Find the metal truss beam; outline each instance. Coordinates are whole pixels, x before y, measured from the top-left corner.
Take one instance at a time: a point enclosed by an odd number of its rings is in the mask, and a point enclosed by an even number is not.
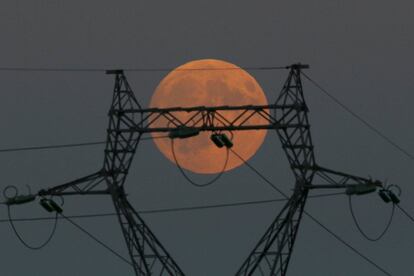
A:
[[[105,173],[102,169],[100,171],[78,179],[71,181],[67,183],[50,188],[41,190],[38,193],[39,196],[56,195],[60,196],[67,195],[80,195],[103,194],[109,194],[108,190],[100,187],[103,182],[105,185]]]
[[[290,123],[281,123],[282,118],[278,120],[271,114],[277,109],[284,110],[300,110],[304,106],[292,105],[267,105],[255,106],[252,105],[248,106],[230,106],[207,107],[203,106],[188,108],[170,108],[160,109],[156,108],[139,110],[139,109],[124,110],[122,111],[115,109],[111,112],[115,114],[135,114],[140,119],[124,118],[123,124],[125,125],[117,130],[123,132],[153,133],[160,132],[170,132],[175,130],[179,127],[185,127],[200,131],[216,131],[225,130],[232,131],[266,129],[295,128],[301,125]],[[234,119],[228,119],[228,112],[237,113]],[[262,119],[266,123],[260,124],[256,123],[257,119]]]

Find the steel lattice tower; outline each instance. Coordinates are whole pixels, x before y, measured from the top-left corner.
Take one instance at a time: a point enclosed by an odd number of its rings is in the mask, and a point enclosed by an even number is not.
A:
[[[122,70],[113,70],[106,72],[115,76],[115,83],[112,102],[109,112],[109,121],[103,168],[95,173],[64,184],[40,191],[37,196],[107,194],[111,196],[134,269],[135,275],[185,275],[127,199],[124,186],[136,149],[143,134],[159,132],[180,135],[180,130],[196,134],[202,131],[214,132],[221,131],[238,131],[258,129],[275,129],[280,140],[295,178],[294,189],[287,202],[235,275],[286,275],[290,259],[308,195],[311,189],[322,188],[346,188],[348,194],[361,194],[368,190],[380,186],[381,182],[328,169],[317,165],[315,159],[308,115],[309,110],[304,99],[301,77],[301,70],[309,67],[306,65],[294,64],[287,67],[289,75],[277,100],[274,104],[263,106],[229,106],[209,107],[201,106],[182,108],[141,108],[132,91]],[[229,121],[224,114],[226,110],[239,111],[239,116]],[[251,119],[257,116],[266,119],[267,123],[262,125],[254,124]],[[153,126],[161,119],[168,123],[163,127]],[[186,120],[180,120],[180,113],[187,114]],[[317,177],[319,184],[312,184]]]

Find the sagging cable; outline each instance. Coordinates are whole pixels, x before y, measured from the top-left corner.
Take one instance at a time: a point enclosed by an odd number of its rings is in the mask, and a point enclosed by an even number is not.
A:
[[[374,237],[370,236],[363,230],[358,221],[354,212],[352,204],[352,199],[350,194],[349,197],[349,206],[352,218],[357,228],[363,237],[368,240],[374,242],[379,240],[386,234],[390,227],[393,220],[395,209],[395,205],[393,202],[391,213],[385,227],[381,233]]]

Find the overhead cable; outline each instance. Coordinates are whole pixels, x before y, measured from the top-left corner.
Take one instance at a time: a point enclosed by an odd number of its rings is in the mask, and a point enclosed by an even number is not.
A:
[[[37,150],[52,149],[67,148],[76,147],[91,146],[104,144],[107,142],[103,141],[98,141],[96,142],[88,142],[82,143],[64,144],[55,145],[41,146],[36,146],[24,147],[8,148],[0,149],[0,153],[10,152],[29,151]]]
[[[148,67],[136,68],[127,68],[121,70],[128,72],[160,72],[181,71],[225,71],[236,70],[259,71],[266,71],[288,69],[290,66],[247,66],[245,67],[234,67],[212,68],[175,68],[171,67],[169,68],[165,67],[163,68],[159,67],[159,68],[154,67],[152,68]],[[17,72],[92,72],[107,72],[108,68],[65,68],[41,67],[0,67],[0,71]]]
[[[253,201],[246,201],[230,203],[226,203],[209,205],[182,207],[170,208],[154,209],[138,211],[139,214],[147,214],[168,213],[175,212],[190,211],[211,209],[220,208],[233,207],[253,205],[264,204],[278,202],[283,202],[288,200],[284,198],[280,198],[278,199],[259,200]],[[116,213],[110,212],[112,213],[101,213],[82,215],[71,215],[66,217],[75,219],[82,218],[86,218],[109,217],[116,216]],[[35,217],[31,218],[17,218],[12,220],[16,222],[21,221],[41,221],[54,219],[54,217]],[[314,195],[307,196],[310,198],[318,198],[336,196],[345,194],[342,192],[336,192],[334,193],[325,193]],[[7,219],[0,219],[0,223],[4,223],[10,221]]]
[[[206,187],[215,183],[223,174],[226,170],[229,158],[229,151],[226,147],[226,153],[225,160],[221,169],[213,178],[203,183],[200,183],[195,181],[188,176],[184,169],[180,164],[180,162],[177,157],[176,155],[175,148],[174,139],[171,139],[171,149],[174,160],[177,166],[177,167],[185,179],[192,185],[198,187]]]
[[[13,231],[20,242],[26,247],[32,250],[39,250],[43,248],[51,241],[55,234],[58,222],[57,218],[58,214],[56,213],[55,217],[51,219],[54,219],[54,224],[52,228],[51,232],[46,240],[39,245],[32,245],[27,242],[21,235],[17,230],[16,226],[14,225],[14,221],[11,216],[11,210],[10,206],[7,206],[8,220],[7,220],[10,224]]]
[[[362,253],[357,249],[347,242],[337,234],[328,228],[317,219],[305,210],[304,213],[313,221],[321,227],[339,241],[359,256],[375,267],[386,275],[391,276],[393,275],[390,273],[370,258]]]
[[[414,155],[391,139],[381,131],[370,123],[355,112],[343,103],[337,98],[332,95],[328,90],[324,88],[314,80],[308,76],[308,75],[303,72],[300,73],[321,91],[325,94],[333,101],[341,107],[355,118],[361,122],[372,131],[375,133],[403,154],[412,160],[414,160]]]
[[[349,195],[349,206],[351,215],[356,226],[359,231],[364,238],[370,241],[374,242],[380,240],[386,233],[388,231],[393,220],[394,215],[395,211],[395,205],[397,204],[392,203],[392,206],[391,213],[386,224],[384,228],[376,237],[372,237],[365,233],[365,232],[360,225],[354,212],[352,202],[351,195]]]
[[[401,204],[398,204],[396,205],[398,209],[400,209],[403,213],[404,214],[413,222],[414,222],[414,217],[407,212],[404,208],[399,205]]]
[[[248,167],[259,176],[263,180],[275,190],[287,199],[289,199],[289,198],[286,193],[285,193],[270,181],[253,166],[246,160],[240,155],[232,149],[229,150],[235,155]]]
[[[120,259],[126,263],[132,266],[132,263],[103,242],[97,238],[92,234],[74,221],[68,217],[62,214],[60,214],[61,216],[77,228],[88,236],[96,242],[102,246]]]
[[[61,144],[54,145],[36,146],[20,147],[10,148],[6,148],[0,149],[0,153],[14,152],[25,151],[41,150],[50,149],[57,149],[66,148],[79,147],[92,146],[106,144],[106,141],[96,141],[94,142],[85,142],[79,143]],[[144,140],[148,140],[159,139],[168,138],[168,136],[159,136],[157,137],[146,137],[140,138],[140,141]]]

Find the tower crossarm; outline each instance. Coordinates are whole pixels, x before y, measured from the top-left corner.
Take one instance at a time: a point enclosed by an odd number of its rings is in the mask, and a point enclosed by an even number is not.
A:
[[[311,184],[306,187],[313,189],[325,189],[342,188],[346,189],[348,194],[352,194],[355,189],[361,188],[367,191],[374,191],[376,188],[384,186],[381,181],[370,178],[362,177],[334,170],[319,166],[313,166],[315,167],[306,168],[313,171],[315,176]]]
[[[286,113],[303,108],[303,106],[293,105],[247,105],[243,106],[216,106],[212,107],[202,106],[183,108],[178,107],[174,108],[125,109],[121,111],[117,109],[110,111],[116,114],[135,115],[135,117],[129,116],[122,116],[124,128],[118,129],[121,132],[153,133],[160,132],[167,133],[183,127],[191,129],[195,131],[235,131],[264,129],[297,128],[299,124],[291,123],[282,123],[283,117],[278,120],[273,115],[276,110],[287,110]]]

